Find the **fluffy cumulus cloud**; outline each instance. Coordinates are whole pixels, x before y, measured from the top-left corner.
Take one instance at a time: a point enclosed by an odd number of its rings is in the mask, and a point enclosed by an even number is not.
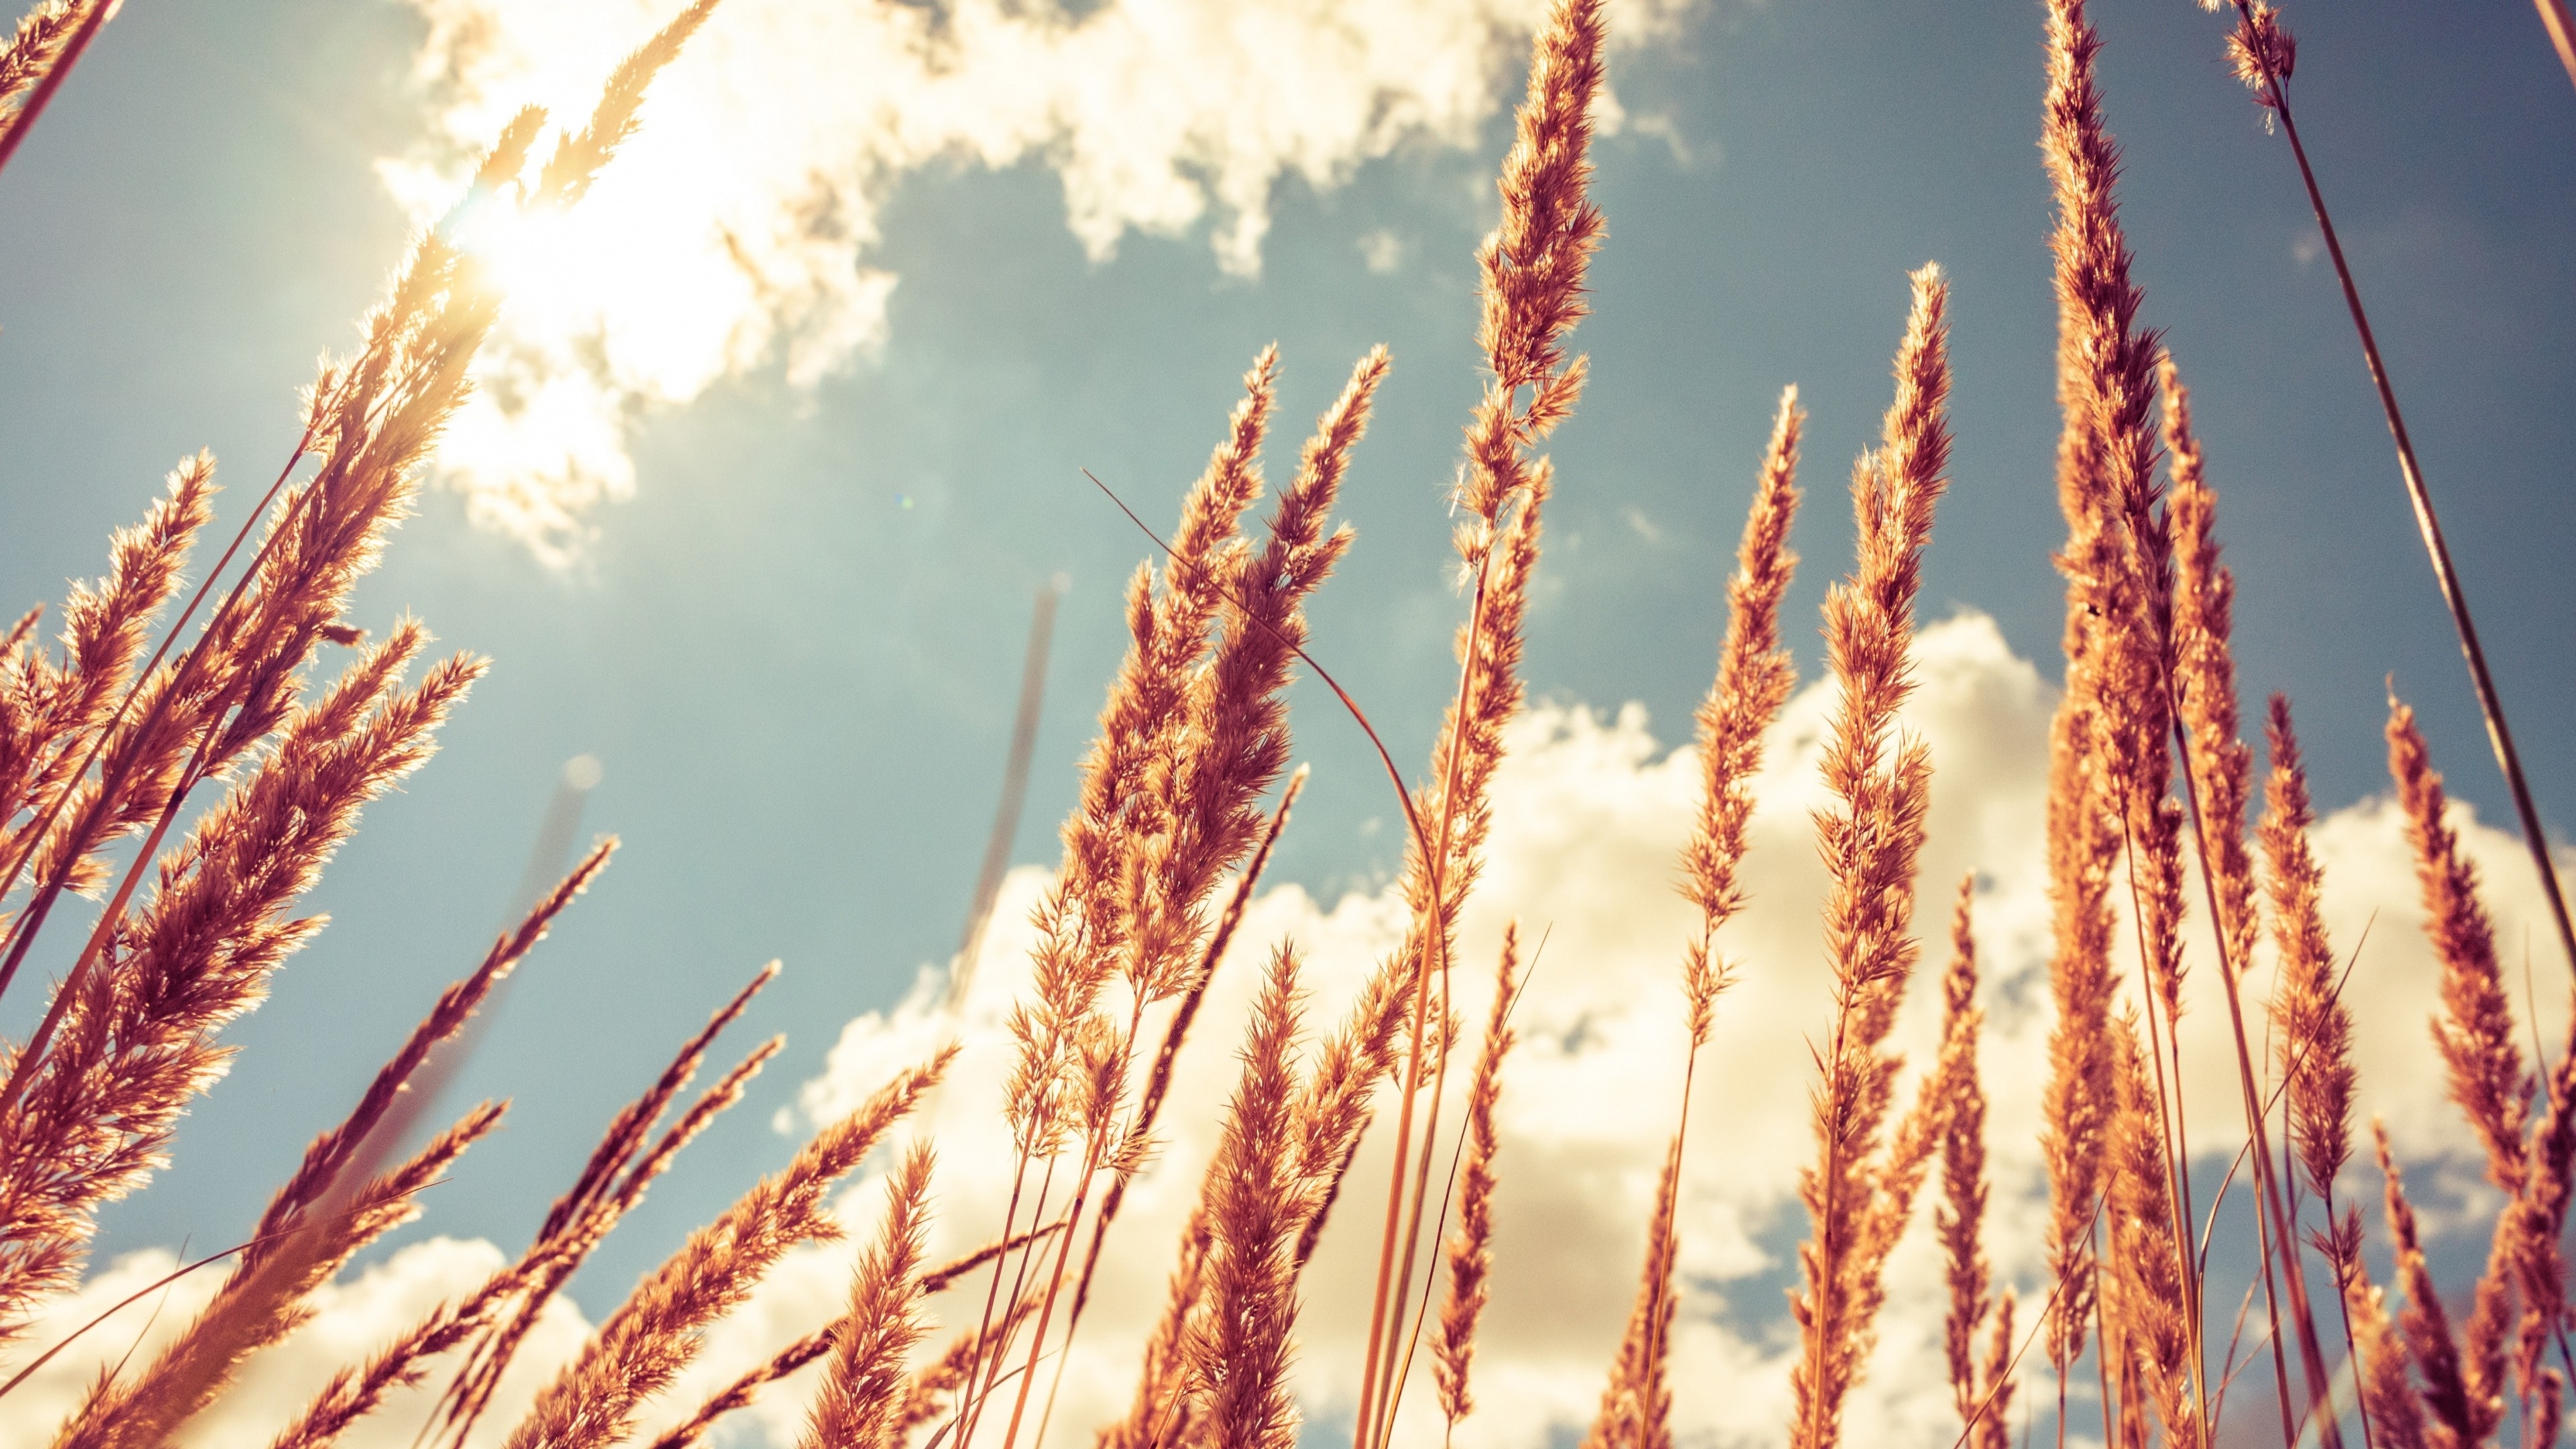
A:
[[[1504,922],[1547,940],[1515,1019],[1522,1037],[1504,1085],[1494,1296],[1476,1361],[1478,1410],[1456,1442],[1507,1449],[1558,1442],[1590,1421],[1634,1291],[1657,1168],[1675,1121],[1683,1060],[1677,962],[1694,917],[1670,887],[1698,787],[1695,755],[1657,742],[1642,711],[1551,706],[1520,721],[1501,778],[1489,871],[1464,918],[1462,1011],[1479,1020]],[[1748,866],[1753,902],[1724,938],[1739,973],[1697,1074],[1683,1214],[1676,1426],[1701,1443],[1779,1443],[1787,1420],[1794,1335],[1782,1297],[1805,1226],[1796,1175],[1811,1158],[1809,1044],[1831,1029],[1812,812],[1826,801],[1817,770],[1833,692],[1813,685],[1796,697],[1770,739]],[[2000,1273],[2043,1296],[2045,1189],[2037,1142],[2049,1023],[2042,769],[2053,690],[1983,616],[1963,615],[1925,631],[1908,726],[1929,743],[1937,766],[1918,920],[1926,955],[1898,1042],[1910,1062],[1930,1059],[1951,892],[1971,871],[1988,1020],[1983,1056],[1995,1190],[1986,1232]],[[1305,963],[1309,1039],[1328,1031],[1406,923],[1392,892],[1354,893],[1328,905],[1286,886],[1257,897],[1180,1064],[1162,1149],[1131,1190],[1060,1389],[1056,1422],[1078,1431],[1122,1412],[1236,1070],[1236,1045],[1269,951],[1293,941]],[[2359,954],[2347,988],[2360,1019],[2361,1113],[2385,1115],[2404,1153],[2448,1166],[2420,1191],[2461,1230],[2483,1232],[2485,1218],[2448,1104],[2425,1027],[2436,989],[2400,820],[2383,800],[2335,812],[2317,831],[2336,946]],[[960,1017],[945,1014],[944,977],[928,972],[910,1000],[847,1026],[825,1074],[804,1089],[800,1128],[855,1105],[900,1063],[957,1034],[965,1048],[949,1088],[918,1126],[940,1150],[935,1254],[963,1253],[994,1233],[1011,1171],[998,1087],[1012,1056],[1002,1017],[1027,984],[1025,916],[1046,880],[1031,867],[1013,875]],[[1945,1302],[1938,1256],[1920,1224],[1893,1261],[1879,1353],[1849,1416],[1850,1442],[1946,1444],[1954,1431],[1939,1339]],[[1306,1281],[1297,1380],[1309,1419],[1346,1419],[1354,1403],[1387,1157],[1374,1140]],[[847,1293],[848,1249],[814,1253],[720,1334],[690,1388],[697,1394],[834,1312]],[[2203,1161],[2236,1150],[2233,1051],[2204,950],[2185,1022],[2189,1116]],[[2505,940],[2545,921],[2513,839],[2461,813]],[[1407,1400],[1405,1442],[1436,1442],[1441,1430],[1425,1383]],[[803,1395],[791,1389],[758,1411],[772,1442],[791,1442]],[[936,1309],[950,1332],[973,1323],[981,1297],[958,1291]],[[2250,1010],[2269,992],[2268,950],[2245,986]],[[873,1185],[846,1202],[855,1222],[876,1212]],[[2564,1001],[2542,1012],[2552,1038],[2565,1030]]]
[[[1634,1291],[1656,1169],[1676,1118],[1683,1060],[1677,960],[1694,919],[1670,886],[1697,790],[1695,757],[1656,740],[1641,709],[1535,708],[1512,729],[1486,876],[1463,921],[1461,1010],[1480,1020],[1504,922],[1546,942],[1515,1018],[1522,1040],[1504,1078],[1493,1300],[1476,1361],[1478,1410],[1457,1442],[1506,1449],[1557,1442],[1589,1421]],[[1697,1073],[1682,1217],[1677,1425],[1694,1443],[1778,1443],[1795,1340],[1782,1299],[1805,1223],[1794,1190],[1809,1157],[1810,1046],[1831,1023],[1817,912],[1825,889],[1812,829],[1832,690],[1814,684],[1795,697],[1770,740],[1747,866],[1752,903],[1721,940],[1739,972]],[[2044,1294],[2038,1104],[2046,1072],[2048,915],[2041,855],[2046,727],[2054,692],[1982,616],[1967,614],[1924,631],[1909,721],[1937,766],[1917,921],[1926,954],[1898,1034],[1909,1062],[1930,1058],[1951,891],[1970,872],[1989,1026],[1982,1052],[1995,1183],[1986,1236],[2000,1273],[2035,1301]],[[1126,1408],[1140,1345],[1161,1306],[1177,1233],[1213,1148],[1262,962],[1285,942],[1303,957],[1309,1040],[1330,1028],[1406,924],[1392,891],[1355,892],[1328,904],[1288,885],[1256,897],[1179,1064],[1160,1150],[1132,1186],[1063,1376],[1051,1438],[1070,1443]],[[960,1011],[947,1011],[944,973],[927,970],[907,1000],[851,1022],[780,1128],[797,1133],[852,1107],[901,1066],[955,1037],[964,1049],[947,1085],[906,1130],[936,1142],[934,1261],[989,1241],[1010,1188],[1010,1145],[997,1108],[1013,1048],[1003,1022],[1028,983],[1029,913],[1047,877],[1032,866],[1012,874]],[[2357,957],[2348,988],[2360,1024],[2361,1113],[2384,1115],[2408,1156],[2447,1168],[2418,1178],[2437,1227],[2482,1234],[2488,1204],[2449,1183],[2473,1178],[2425,1030],[2436,986],[2399,819],[2376,799],[2333,813],[2316,832],[2334,944]],[[274,1422],[323,1371],[498,1260],[489,1246],[434,1242],[408,1250],[330,1296],[315,1323],[256,1369],[223,1425]],[[1938,1335],[1945,1302],[1931,1237],[1920,1222],[1892,1263],[1878,1354],[1849,1411],[1850,1442],[1942,1445],[1953,1435]],[[1379,1130],[1305,1282],[1296,1380],[1309,1419],[1348,1421],[1387,1163]],[[671,1419],[846,1304],[855,1249],[848,1243],[796,1253],[742,1311],[713,1330],[705,1354],[655,1412]],[[2184,1024],[2189,1115],[2203,1161],[2235,1151],[2233,1055],[2204,951]],[[2544,921],[2513,839],[2460,813],[2505,942]],[[60,1411],[107,1346],[68,1356],[0,1408],[0,1430]],[[811,1379],[771,1392],[746,1425],[775,1444],[793,1443]],[[150,1281],[166,1264],[147,1254],[102,1272],[66,1320]],[[934,1348],[976,1321],[982,1282],[936,1300]],[[872,1233],[884,1186],[871,1177],[840,1201],[858,1239]],[[1415,1385],[1404,1443],[1438,1440],[1428,1385]],[[558,1362],[581,1324],[567,1308],[534,1362]],[[2268,956],[2246,983],[2252,1010],[2270,986]],[[2555,1038],[2567,1025],[2560,992],[2540,1026]],[[209,1424],[197,1443],[230,1443],[240,1436]]]
[[[481,240],[512,287],[510,311],[480,368],[483,387],[442,448],[441,467],[477,517],[560,559],[583,538],[594,505],[633,489],[623,432],[639,411],[688,400],[727,375],[776,366],[791,386],[809,387],[882,340],[893,276],[870,261],[885,201],[905,177],[931,164],[1005,167],[1036,159],[1061,176],[1069,228],[1096,259],[1131,231],[1179,235],[1205,222],[1220,265],[1240,275],[1257,272],[1274,183],[1289,176],[1324,189],[1405,142],[1463,146],[1514,91],[1521,45],[1544,0],[941,0],[931,3],[728,0],[656,83],[641,130],[577,211]],[[449,205],[467,166],[521,104],[545,104],[563,121],[584,116],[617,58],[681,9],[685,0],[410,0],[429,25],[417,72],[435,98],[430,137],[416,153],[379,163],[395,195],[422,221]],[[1632,41],[1661,29],[1691,0],[1625,0],[1614,8],[1614,33]]]
[[[338,1371],[362,1362],[446,1301],[474,1288],[507,1263],[501,1250],[486,1241],[463,1242],[441,1237],[406,1246],[382,1262],[318,1291],[311,1300],[315,1317],[277,1346],[251,1360],[234,1388],[186,1427],[178,1442],[189,1449],[267,1444]],[[150,1249],[123,1255],[45,1314],[30,1344],[30,1356],[62,1350],[0,1400],[0,1443],[51,1443],[53,1429],[76,1409],[101,1371],[123,1360],[144,1364],[193,1320],[221,1284],[221,1268],[174,1276],[181,1263],[168,1249]],[[497,1445],[537,1392],[586,1340],[591,1327],[570,1301],[550,1302],[495,1394],[489,1420],[476,1431],[475,1449]],[[356,1425],[339,1442],[346,1449],[408,1449],[446,1379],[434,1373],[426,1386],[394,1391],[379,1414]]]

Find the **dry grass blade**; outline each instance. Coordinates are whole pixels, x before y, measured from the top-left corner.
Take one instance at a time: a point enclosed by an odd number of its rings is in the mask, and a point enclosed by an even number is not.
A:
[[[2572,82],[2576,84],[2576,16],[2572,16],[2565,0],[2535,0],[2535,6],[2554,48]]]

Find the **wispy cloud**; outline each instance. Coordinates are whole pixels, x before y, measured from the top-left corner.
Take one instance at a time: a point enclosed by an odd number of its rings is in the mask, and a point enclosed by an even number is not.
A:
[[[690,400],[722,377],[775,366],[792,387],[807,388],[883,342],[893,275],[872,263],[885,201],[906,176],[935,163],[1002,168],[1038,159],[1062,178],[1068,228],[1094,258],[1107,258],[1128,233],[1183,234],[1204,224],[1219,265],[1241,276],[1258,272],[1275,183],[1290,176],[1323,190],[1406,142],[1462,147],[1509,97],[1520,46],[1542,0],[1112,0],[1076,11],[1052,3],[729,0],[654,87],[643,126],[576,215],[490,243],[513,287],[510,311],[482,366],[483,389],[451,432],[438,461],[478,521],[515,534],[555,561],[578,548],[598,504],[632,493],[635,475],[624,434],[639,412]],[[519,105],[534,100],[576,117],[620,54],[681,7],[682,0],[409,0],[429,24],[416,75],[433,99],[431,135],[415,153],[379,163],[388,187],[424,221],[447,203],[469,158]],[[1664,27],[1694,0],[1627,0],[1613,30],[1633,41]]]

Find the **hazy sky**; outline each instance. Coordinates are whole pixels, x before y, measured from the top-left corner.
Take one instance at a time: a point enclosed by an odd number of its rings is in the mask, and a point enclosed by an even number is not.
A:
[[[605,766],[584,824],[625,838],[619,861],[526,968],[458,1093],[515,1096],[511,1128],[474,1152],[431,1207],[436,1230],[520,1243],[600,1126],[718,1001],[772,956],[787,962],[749,1029],[788,1032],[787,1054],[598,1258],[581,1294],[590,1311],[791,1146],[769,1126],[853,1015],[888,1003],[955,944],[995,802],[1032,590],[1068,577],[1018,862],[1046,862],[1121,634],[1117,590],[1149,547],[1080,476],[1092,469],[1160,526],[1208,452],[1255,350],[1276,339],[1286,367],[1273,477],[1362,350],[1384,341],[1395,363],[1344,497],[1359,543],[1313,607],[1314,647],[1416,769],[1454,680],[1446,488],[1473,395],[1474,269],[1523,42],[1501,34],[1451,77],[1390,51],[1420,124],[1298,128],[1299,95],[1244,94],[1251,122],[1219,154],[1287,157],[1280,179],[1184,157],[1206,216],[1107,165],[1157,136],[954,115],[892,140],[798,139],[856,179],[817,191],[841,230],[772,235],[778,265],[867,285],[681,355],[694,376],[632,366],[606,407],[633,496],[589,506],[538,551],[433,490],[361,592],[356,618],[379,630],[404,609],[497,664],[407,790],[376,806],[315,897],[335,922],[236,1032],[241,1061],[185,1125],[171,1172],[105,1218],[104,1247],[225,1241],[500,920],[562,762],[585,751]],[[1611,64],[1625,124],[1595,152],[1610,235],[1595,270],[1591,391],[1553,446],[1560,473],[1528,662],[1535,695],[1604,709],[1639,700],[1664,745],[1680,742],[1713,660],[1722,584],[1776,390],[1795,381],[1812,413],[1792,638],[1812,678],[1814,605],[1848,558],[1847,460],[1875,437],[1910,268],[1937,258],[1953,275],[1955,479],[1927,565],[1926,616],[1980,609],[2052,679],[2059,619],[2047,194],[2036,148],[2041,61],[2036,4],[1700,0]],[[291,444],[295,390],[376,294],[410,222],[395,184],[451,160],[459,109],[417,74],[435,0],[134,0],[105,33],[0,182],[0,570],[23,600],[57,599],[185,452],[212,447],[242,508]],[[2222,24],[2182,0],[2108,0],[2096,15],[2139,280],[2193,391],[2234,568],[2245,692],[2293,696],[2324,806],[2383,790],[2384,677],[2419,707],[2456,792],[2499,821],[2504,799],[2290,155],[2222,65]],[[2576,98],[2528,5],[2308,2],[2287,11],[2301,42],[2293,100],[2376,321],[2547,814],[2576,820],[2569,467],[2576,439]],[[1272,872],[1325,900],[1385,878],[1401,842],[1385,784],[1349,722],[1304,688],[1297,751],[1316,772]],[[640,288],[712,246],[706,216],[638,229],[603,270]],[[670,81],[718,97],[761,52],[720,11]],[[1137,58],[1097,116],[1147,109],[1208,79],[1185,49]],[[582,6],[632,23],[561,62],[584,83],[670,4]],[[717,152],[687,174],[749,177],[727,206],[776,201],[778,161]]]

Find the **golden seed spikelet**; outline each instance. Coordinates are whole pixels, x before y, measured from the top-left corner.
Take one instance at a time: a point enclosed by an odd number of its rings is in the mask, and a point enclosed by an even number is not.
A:
[[[1945,480],[1949,440],[1943,415],[1948,386],[1945,277],[1930,264],[1912,275],[1913,304],[1895,365],[1896,391],[1879,452],[1864,455],[1854,471],[1858,564],[1825,603],[1829,661],[1841,688],[1821,769],[1834,803],[1816,813],[1819,846],[1832,886],[1824,911],[1827,958],[1834,975],[1835,1026],[1820,1050],[1814,1113],[1820,1163],[1802,1173],[1801,1194],[1815,1226],[1801,1250],[1802,1286],[1790,1298],[1803,1343],[1792,1377],[1795,1449],[1826,1449],[1839,1441],[1841,1405],[1874,1340],[1873,1321],[1884,1291],[1878,1270],[1926,1164],[1937,1133],[1921,1116],[1909,1123],[1899,1150],[1882,1154],[1881,1138],[1898,1060],[1883,1049],[1918,948],[1907,930],[1932,768],[1926,748],[1897,732],[1896,713],[1912,687],[1908,662],[1921,557]]]
[[[2490,1178],[2509,1194],[2519,1191],[2532,1081],[2526,1068],[2496,956],[2492,922],[2479,896],[2476,870],[2445,817],[2447,797],[2410,708],[2392,698],[2387,731],[2390,769],[2407,823],[2407,838],[2415,856],[2427,930],[2443,969],[2441,992],[2444,1014],[2433,1023],[2434,1039],[2446,1063],[2451,1094],[2486,1148]]]
[[[901,1442],[897,1425],[906,1404],[902,1391],[908,1354],[925,1330],[917,1306],[933,1152],[927,1143],[914,1145],[890,1181],[886,1219],[878,1242],[861,1261],[853,1282],[851,1310],[841,1323],[802,1443],[806,1449],[892,1449]]]
[[[1487,1299],[1492,1262],[1492,1198],[1498,1178],[1494,1164],[1500,1143],[1494,1115],[1500,1094],[1500,1068],[1515,1039],[1507,1021],[1518,989],[1517,923],[1506,923],[1494,995],[1467,1100],[1467,1145],[1458,1181],[1459,1220],[1444,1252],[1450,1283],[1440,1312],[1434,1364],[1435,1383],[1444,1415],[1452,1428],[1474,1408],[1469,1382],[1476,1331]]]

